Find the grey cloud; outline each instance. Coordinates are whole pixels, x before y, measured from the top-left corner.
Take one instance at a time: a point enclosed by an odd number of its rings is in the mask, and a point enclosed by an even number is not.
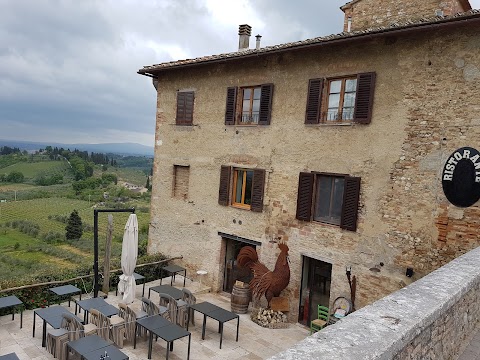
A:
[[[89,136],[98,140],[104,134],[119,134],[118,142],[129,141],[153,145],[154,138],[156,97],[150,79],[136,74],[137,70],[145,65],[186,58],[235,51],[238,43],[237,24],[215,22],[203,0],[40,0],[1,0],[0,5],[0,109],[0,138],[65,142],[87,142]],[[342,32],[343,14],[339,8],[346,0],[303,0],[294,2],[283,0],[247,0],[258,18],[241,21],[253,25],[253,35],[261,32],[263,46]],[[473,0],[471,5],[478,8],[480,0]],[[124,134],[129,132],[140,133],[129,137]]]

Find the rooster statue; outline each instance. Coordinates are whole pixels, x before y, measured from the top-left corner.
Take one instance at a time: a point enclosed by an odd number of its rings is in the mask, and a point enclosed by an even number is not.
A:
[[[268,304],[268,308],[270,308],[270,303],[273,297],[278,297],[283,289],[287,287],[290,277],[290,270],[288,260],[288,253],[289,247],[285,244],[279,244],[278,246],[281,251],[276,262],[275,269],[271,271],[263,264],[258,261],[258,256],[256,250],[250,246],[246,246],[241,249],[237,257],[237,262],[239,266],[251,268],[253,274],[253,278],[249,283],[253,296],[258,300],[264,294]]]

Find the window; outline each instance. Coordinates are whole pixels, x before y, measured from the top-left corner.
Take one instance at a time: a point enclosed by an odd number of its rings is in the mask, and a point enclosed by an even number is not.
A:
[[[315,221],[337,225],[344,229],[356,231],[358,208],[360,189],[360,178],[337,174],[310,173],[302,172],[299,176],[299,181],[297,203],[297,211],[296,218],[300,220],[309,221]]]
[[[253,171],[244,169],[234,169],[232,203],[235,206],[250,208],[251,205],[252,193]]]
[[[241,113],[239,119],[239,124],[258,124],[260,111],[260,104],[261,86],[256,86],[258,87],[241,88],[242,104],[242,108]]]
[[[188,166],[174,165],[173,184],[173,193],[172,195],[174,198],[186,200],[188,197],[189,177],[189,173],[190,167]]]
[[[240,89],[236,87],[231,87],[227,89],[227,93],[225,117],[225,125],[269,125],[270,123],[272,106],[273,84],[264,84],[255,86],[241,87]]]
[[[237,207],[257,212],[263,212],[264,183],[265,181],[265,170],[261,169],[255,169],[233,168],[229,166],[222,166],[221,169],[219,191],[219,204],[225,206],[231,205]]]
[[[328,89],[327,110],[324,115],[324,120],[330,121],[353,120],[357,80],[356,78],[350,78],[331,80],[328,81]]]
[[[348,76],[340,78],[324,79],[311,79],[309,82],[306,113],[305,120],[306,124],[354,122],[358,123],[367,124],[371,121],[375,80],[375,73],[363,73],[353,76]]]
[[[193,125],[193,118],[194,96],[194,92],[182,92],[178,91],[177,94],[177,102],[176,121],[176,125]]]
[[[317,221],[339,225],[340,225],[344,190],[344,178],[342,177],[317,175],[316,180],[316,189],[313,219]]]

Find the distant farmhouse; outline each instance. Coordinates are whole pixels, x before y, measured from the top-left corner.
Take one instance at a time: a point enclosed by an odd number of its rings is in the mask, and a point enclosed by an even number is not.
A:
[[[140,186],[126,182],[122,182],[120,183],[124,186],[123,187],[135,193],[143,193],[148,191],[149,190],[142,186]]]
[[[448,201],[442,189],[442,171],[449,155],[461,147],[480,147],[480,11],[472,10],[468,0],[354,0],[341,7],[345,15],[343,33],[262,48],[259,36],[255,48],[249,48],[251,26],[241,25],[238,52],[145,66],[137,72],[152,77],[157,92],[156,136],[149,251],[182,256],[189,275],[200,269],[208,272],[204,281],[215,291],[230,291],[237,275],[235,258],[240,248],[246,245],[255,246],[262,262],[272,270],[279,253],[277,243],[284,242],[289,246],[291,280],[283,295],[289,298],[289,321],[307,324],[315,318],[318,304],[330,306],[338,296],[352,301],[346,270],[357,278],[355,306],[360,308],[416,280],[479,245],[480,209],[477,202],[467,207],[457,207]]]

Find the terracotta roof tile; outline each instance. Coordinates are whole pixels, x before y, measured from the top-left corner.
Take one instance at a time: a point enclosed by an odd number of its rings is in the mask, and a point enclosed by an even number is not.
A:
[[[240,58],[256,54],[260,55],[278,51],[299,48],[307,46],[325,43],[342,39],[346,39],[358,37],[397,30],[413,28],[425,25],[432,25],[455,20],[467,20],[471,18],[478,18],[480,14],[480,10],[472,10],[450,16],[438,16],[423,18],[413,21],[408,21],[400,23],[393,23],[388,26],[372,28],[365,30],[347,32],[309,39],[265,47],[258,49],[249,49],[235,52],[212,55],[191,59],[180,60],[145,66],[137,72],[140,74],[148,74],[160,71],[191,65],[202,64],[214,61],[239,59]]]

